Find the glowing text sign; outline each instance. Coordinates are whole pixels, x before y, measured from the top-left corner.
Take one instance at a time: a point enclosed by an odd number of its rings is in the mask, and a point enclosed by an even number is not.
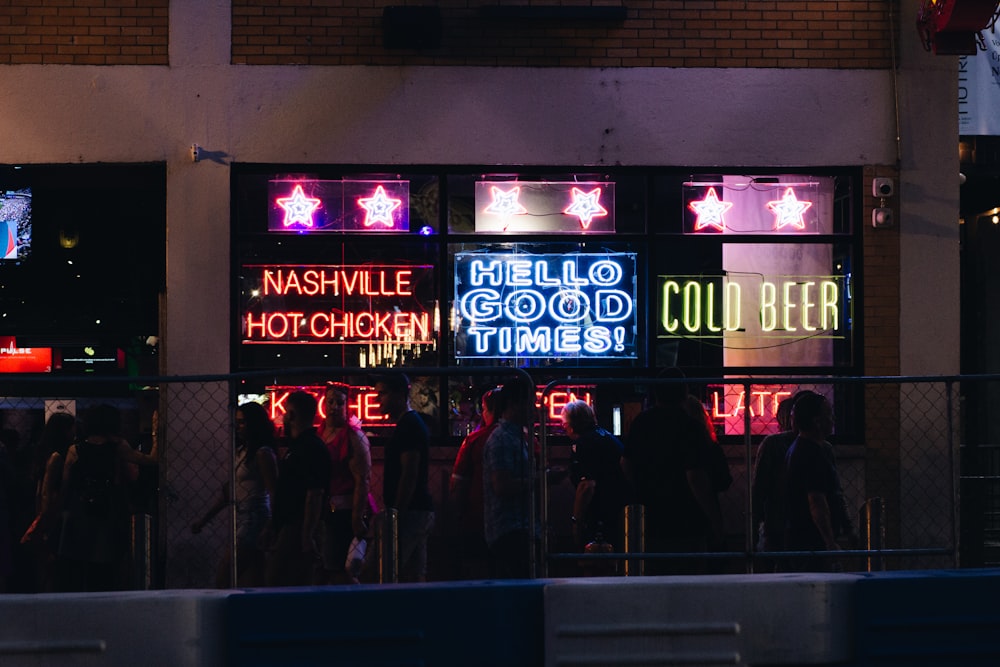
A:
[[[374,388],[365,386],[353,386],[348,392],[348,403],[347,407],[348,417],[356,419],[362,426],[372,426],[385,425],[388,421],[388,417],[381,412],[381,406]],[[304,391],[315,397],[318,404],[317,425],[326,419],[324,399],[326,390],[326,386],[271,386],[267,388],[269,400],[270,417],[277,424],[281,424],[287,408],[287,400],[290,394],[296,391]]]
[[[13,337],[0,337],[0,373],[47,373],[52,371],[52,348],[33,348],[17,347]]]
[[[248,265],[243,267],[243,293],[245,300],[242,315],[243,343],[289,343],[359,344],[384,343],[433,344],[436,332],[436,323],[423,305],[433,287],[433,268],[429,266],[349,265]]]
[[[631,253],[587,254],[496,254],[460,253],[455,256],[455,349],[457,358],[546,357],[581,357],[636,358],[636,255]]]
[[[552,391],[546,396],[543,405],[542,398],[544,387],[536,387],[536,407],[543,407],[548,425],[561,426],[562,411],[567,404],[573,401],[582,400],[592,407],[594,404],[592,395],[593,385],[581,385],[579,386],[565,386],[560,389]]]
[[[832,395],[832,387],[828,385],[751,385],[748,397],[745,385],[737,384],[729,384],[720,386],[708,386],[709,414],[714,422],[723,422],[725,435],[743,435],[745,428],[746,415],[749,410],[751,435],[768,435],[781,432],[782,428],[777,419],[779,405],[799,391],[808,389],[828,396]]]
[[[477,232],[510,233],[569,233],[594,232],[611,233],[615,232],[614,202],[615,184],[611,182],[491,181],[478,181],[475,185],[475,198],[476,206],[475,227]]]
[[[340,232],[404,232],[409,230],[409,180],[348,180],[276,179],[268,182],[269,209],[268,231],[307,233]]]
[[[844,302],[843,276],[768,276],[731,274],[724,276],[658,276],[659,301],[658,338],[725,338],[749,335],[766,338],[843,338],[847,313]]]

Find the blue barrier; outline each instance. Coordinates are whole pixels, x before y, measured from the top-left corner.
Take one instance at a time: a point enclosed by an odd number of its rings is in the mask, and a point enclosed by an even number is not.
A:
[[[275,665],[356,665],[367,667],[411,665],[503,667],[541,665],[543,657],[543,592],[545,581],[454,582],[438,584],[384,585],[247,591],[227,598],[227,641],[230,667],[261,667]]]
[[[904,666],[909,667],[995,667],[1000,664],[1000,570],[958,570],[882,572],[863,576],[856,584],[856,603],[854,609],[856,667]]]

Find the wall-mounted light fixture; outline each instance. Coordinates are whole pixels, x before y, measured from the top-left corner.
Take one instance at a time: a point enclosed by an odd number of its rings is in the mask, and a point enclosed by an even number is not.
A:
[[[872,179],[872,195],[879,199],[879,205],[872,210],[872,226],[875,228],[882,228],[894,226],[894,219],[893,210],[886,206],[886,199],[894,194],[894,183],[892,178],[882,177],[877,177]]]

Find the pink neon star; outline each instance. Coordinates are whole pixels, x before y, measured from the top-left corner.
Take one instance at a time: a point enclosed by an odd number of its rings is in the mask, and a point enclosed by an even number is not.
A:
[[[484,213],[489,213],[499,215],[504,222],[503,231],[509,226],[511,217],[517,215],[522,215],[527,213],[527,209],[518,202],[520,191],[520,186],[515,186],[510,190],[505,192],[496,186],[491,186],[492,202],[484,209]]]
[[[709,226],[715,227],[724,232],[725,226],[724,214],[732,207],[733,203],[720,200],[717,195],[714,187],[710,187],[704,200],[690,201],[689,208],[697,214],[695,229],[697,231]]]
[[[275,199],[276,204],[285,210],[283,226],[288,227],[294,224],[300,224],[309,228],[313,227],[312,213],[322,204],[322,199],[307,197],[300,183],[294,187],[291,197]]]
[[[793,190],[790,186],[785,192],[781,199],[768,202],[767,207],[775,214],[775,231],[789,225],[800,230],[805,228],[804,212],[812,206],[812,202],[797,200]]]
[[[359,198],[357,201],[358,205],[366,210],[366,215],[363,225],[368,228],[378,221],[391,229],[394,225],[392,213],[403,204],[400,199],[392,198],[387,195],[383,186],[378,185],[372,197],[366,198]]]
[[[594,217],[604,217],[609,213],[599,202],[601,194],[601,188],[596,188],[589,192],[583,192],[580,188],[572,187],[571,194],[573,200],[572,204],[563,211],[564,214],[577,216],[584,230],[588,229]]]

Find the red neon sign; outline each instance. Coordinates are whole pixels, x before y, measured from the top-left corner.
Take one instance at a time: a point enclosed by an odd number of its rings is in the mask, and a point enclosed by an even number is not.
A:
[[[595,188],[589,192],[585,192],[579,188],[573,187],[571,190],[572,204],[562,212],[567,215],[572,215],[579,218],[581,225],[584,230],[588,229],[595,217],[604,217],[608,215],[608,210],[600,205],[601,188]]]
[[[362,426],[376,426],[385,425],[389,419],[387,415],[382,414],[378,396],[373,387],[363,386],[355,386],[348,390],[348,403],[347,407],[348,417],[358,420]],[[281,425],[286,409],[286,402],[289,395],[296,391],[304,391],[315,397],[318,403],[317,426],[324,421],[326,417],[324,401],[326,386],[307,386],[301,387],[271,386],[267,388],[269,399],[271,419],[277,424]]]
[[[697,214],[695,226],[696,231],[709,227],[713,227],[723,232],[726,228],[724,215],[734,204],[730,202],[720,200],[714,187],[710,187],[704,199],[690,202],[688,206]]]
[[[777,420],[777,410],[781,401],[791,396],[793,391],[781,385],[752,385],[749,398],[743,385],[732,385],[710,387],[708,411],[714,422],[723,422],[725,435],[743,435],[746,411],[749,410],[751,435],[765,435],[780,432],[781,428]]]
[[[383,227],[393,228],[395,224],[392,213],[402,205],[402,200],[389,197],[382,185],[378,185],[372,197],[357,198],[357,204],[366,211],[364,221],[364,227],[370,227],[376,223],[381,223]]]
[[[775,230],[779,230],[786,226],[801,230],[805,228],[804,214],[813,204],[808,201],[801,201],[796,198],[793,188],[788,187],[781,199],[767,202],[767,207],[775,214]]]
[[[550,392],[545,398],[544,404],[542,403],[543,387],[536,387],[536,408],[544,408],[547,424],[561,425],[561,417],[563,409],[568,403],[577,400],[582,400],[592,407],[594,404],[591,392],[593,385],[582,385],[578,386],[566,387],[562,389]]]
[[[364,344],[383,343],[426,345],[435,343],[438,324],[435,317],[422,303],[433,299],[433,268],[425,265],[248,265],[243,267],[244,293],[248,298],[241,316],[244,343],[286,343]]]
[[[307,228],[313,228],[313,214],[322,203],[321,199],[305,196],[302,185],[296,183],[291,196],[275,199],[276,204],[285,211],[282,225],[287,228],[293,225],[301,225]]]

